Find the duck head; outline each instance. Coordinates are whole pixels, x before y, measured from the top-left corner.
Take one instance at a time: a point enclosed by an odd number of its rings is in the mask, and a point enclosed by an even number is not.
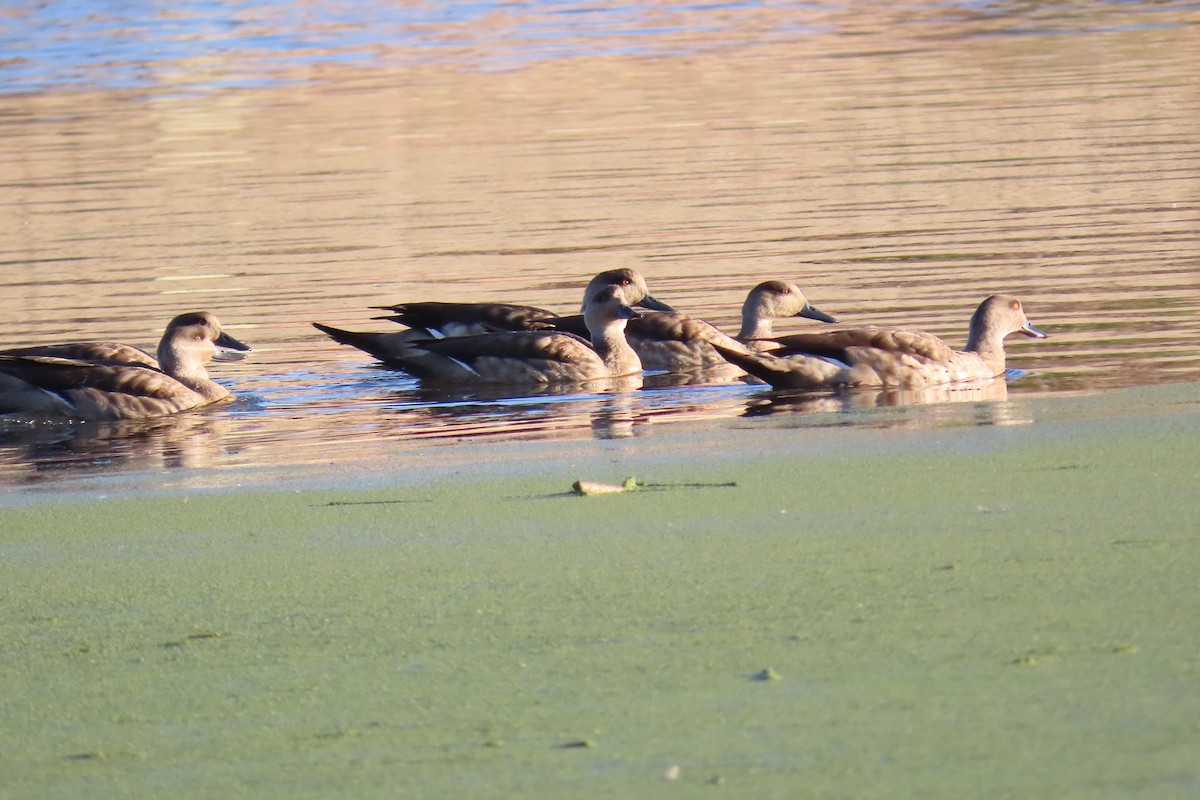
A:
[[[760,318],[779,318],[797,316],[828,323],[838,323],[837,319],[811,305],[802,292],[795,284],[784,281],[772,280],[758,284],[749,294],[743,308],[743,318],[749,315]]]
[[[583,310],[585,314],[589,297],[595,292],[602,291],[605,287],[615,285],[623,290],[626,302],[630,305],[658,311],[675,312],[674,308],[652,296],[643,277],[637,271],[627,268],[604,271],[593,278],[584,292]]]

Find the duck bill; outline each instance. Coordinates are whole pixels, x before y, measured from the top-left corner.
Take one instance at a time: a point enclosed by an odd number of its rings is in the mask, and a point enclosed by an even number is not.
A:
[[[617,318],[627,320],[641,318],[643,314],[628,305],[623,304],[617,307]]]
[[[1048,338],[1048,335],[1037,328],[1030,324],[1027,323],[1019,329],[1019,332],[1029,337],[1043,339]]]
[[[223,332],[214,340],[214,344],[219,348],[243,352],[252,351],[249,346],[241,342],[224,332]]]
[[[667,304],[660,301],[648,293],[636,305],[643,308],[656,311],[671,312],[676,312],[675,308]]]
[[[838,323],[838,319],[818,309],[810,304],[806,303],[797,316],[815,320],[827,323]]]

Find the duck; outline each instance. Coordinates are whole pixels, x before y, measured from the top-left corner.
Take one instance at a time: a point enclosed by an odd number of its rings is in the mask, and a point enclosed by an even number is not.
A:
[[[580,383],[641,374],[641,361],[625,339],[624,330],[627,322],[640,316],[627,300],[624,287],[616,284],[597,287],[593,281],[585,295],[585,315],[591,341],[570,333],[546,330],[500,331],[471,335],[420,340],[395,338],[403,334],[354,333],[318,323],[312,324],[337,341],[365,351],[379,358],[386,366],[400,369],[428,383],[461,385],[484,384],[528,385],[533,384]]]
[[[383,333],[354,332],[316,322],[312,325],[338,342],[358,348],[389,366],[403,369],[402,364],[411,358],[413,344],[435,339],[482,335],[488,333],[552,330],[554,321],[560,318],[555,312],[530,306],[501,303],[420,302],[375,308],[396,313],[374,318],[397,322],[409,326],[403,331]],[[658,300],[651,294],[643,277],[634,269],[621,268],[598,273],[585,287],[582,307],[586,306],[589,297],[609,286],[619,286],[628,305],[657,310],[675,311],[672,307]],[[578,327],[572,330],[578,337],[587,340],[592,336],[581,313]]]
[[[0,414],[88,421],[142,419],[163,416],[231,400],[230,391],[210,379],[204,366],[220,348],[247,353],[251,348],[224,332],[216,316],[208,312],[191,312],[174,317],[167,326],[154,356],[134,346],[111,342],[78,342],[17,348],[0,351]]]
[[[1021,302],[1011,295],[990,295],[977,308],[970,321],[968,340],[964,350],[956,350],[934,334],[921,331],[873,327],[775,337],[775,349],[761,353],[747,353],[720,346],[715,347],[724,358],[775,388],[813,390],[865,387],[913,389],[959,382],[990,379],[1003,375],[1006,369],[1005,338],[1014,333],[1044,340],[1048,336],[1029,322]]]
[[[401,323],[415,332],[410,337],[428,339],[481,334],[490,332],[550,329],[559,315],[551,311],[531,306],[500,303],[415,302],[374,308],[391,313],[375,318]],[[621,286],[628,304],[652,310],[670,312],[676,309],[652,296],[643,276],[634,269],[620,268],[599,273],[589,282],[588,289],[595,290],[611,285]],[[584,328],[576,334],[586,337],[588,332]]]
[[[560,315],[546,309],[501,302],[410,302],[395,306],[376,306],[377,311],[395,312],[373,319],[385,319],[408,326],[406,330],[384,333],[350,331],[321,323],[312,323],[313,327],[335,341],[359,349],[394,368],[411,356],[413,343],[462,336],[479,336],[489,333],[548,330],[557,330],[553,323]],[[673,312],[673,308],[652,295],[639,271],[623,268],[601,272],[590,280],[584,289],[582,307],[587,305],[588,297],[611,285],[621,288],[627,305]],[[592,336],[580,313],[577,327],[569,331],[586,340]]]
[[[709,344],[744,354],[762,351],[775,346],[770,340],[773,334],[773,319],[789,317],[803,317],[829,323],[838,323],[837,319],[813,306],[796,284],[780,280],[770,280],[759,284],[750,291],[742,307],[742,325],[738,334],[732,337],[704,320],[674,311],[649,313],[629,322],[626,333],[630,346],[638,353],[644,369],[651,371],[683,372],[727,365],[727,361]],[[581,334],[582,318],[572,316],[551,320],[547,323],[551,328]]]

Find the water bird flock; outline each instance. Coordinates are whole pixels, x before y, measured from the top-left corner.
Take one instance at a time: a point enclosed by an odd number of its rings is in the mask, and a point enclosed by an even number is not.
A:
[[[630,268],[600,272],[585,287],[580,315],[564,315],[531,306],[481,302],[417,302],[375,307],[388,313],[374,318],[406,326],[395,332],[359,332],[311,323],[334,341],[361,350],[388,367],[405,372],[432,386],[579,384],[582,390],[600,390],[609,379],[638,379],[646,371],[715,370],[725,381],[730,374],[779,389],[826,392],[866,387],[917,388],[991,379],[1006,374],[1005,338],[1015,333],[1041,339],[1047,336],[1029,322],[1019,299],[1002,293],[985,298],[971,318],[966,346],[958,351],[932,333],[901,328],[867,326],[775,336],[772,320],[795,316],[834,325],[838,319],[814,307],[795,283],[771,279],[752,288],[743,303],[741,329],[732,337],[704,320],[684,314],[654,297],[641,274]],[[129,345],[104,340],[0,349],[0,414],[42,419],[105,420],[156,417],[228,402],[232,393],[208,377],[205,365],[218,353],[251,349],[222,330],[219,320],[207,311],[179,315],[169,323],[154,355]]]

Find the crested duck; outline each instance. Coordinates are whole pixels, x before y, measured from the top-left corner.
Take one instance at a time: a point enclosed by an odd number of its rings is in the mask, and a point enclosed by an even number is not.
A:
[[[418,338],[461,336],[501,331],[546,330],[559,315],[551,311],[530,306],[495,303],[417,302],[374,308],[392,313],[376,318],[397,322],[413,329]],[[656,299],[650,292],[642,275],[633,269],[622,268],[601,272],[591,280],[584,294],[611,285],[621,286],[628,304],[658,311],[675,311],[672,307]],[[586,328],[575,332],[583,336],[587,335]]]
[[[982,302],[971,318],[967,345],[963,351],[955,350],[938,337],[922,331],[888,329],[872,327],[815,334],[800,334],[776,337],[777,348],[768,353],[750,354],[718,346],[718,350],[726,359],[776,388],[795,389],[823,389],[866,386],[915,388],[996,377],[1005,373],[1004,338],[1018,332],[1033,338],[1046,338],[1046,334],[1030,324],[1019,300],[1008,295],[993,295]]]
[[[204,366],[219,348],[248,352],[250,348],[223,331],[217,318],[207,311],[179,315],[168,323],[154,357],[132,346],[109,342],[81,342],[0,350],[0,413],[81,420],[137,419],[162,416],[231,399],[229,390],[209,379]]]
[[[772,280],[758,284],[750,291],[742,307],[742,326],[736,337],[731,337],[704,320],[677,312],[663,312],[646,314],[629,322],[626,333],[630,346],[638,353],[645,370],[677,372],[726,365],[725,359],[710,344],[741,353],[757,352],[776,345],[764,341],[772,336],[772,319],[798,316],[835,324],[837,319],[812,306],[794,283]],[[553,328],[581,334],[582,318],[572,316],[549,321]]]
[[[591,342],[573,334],[555,331],[503,331],[435,339],[415,340],[402,334],[355,333],[316,323],[312,324],[339,342],[359,348],[381,359],[387,366],[401,369],[425,381],[461,384],[522,384],[575,383],[640,374],[642,364],[623,336],[626,322],[641,315],[631,308],[620,285],[597,286],[590,284],[585,297],[585,314]]]

